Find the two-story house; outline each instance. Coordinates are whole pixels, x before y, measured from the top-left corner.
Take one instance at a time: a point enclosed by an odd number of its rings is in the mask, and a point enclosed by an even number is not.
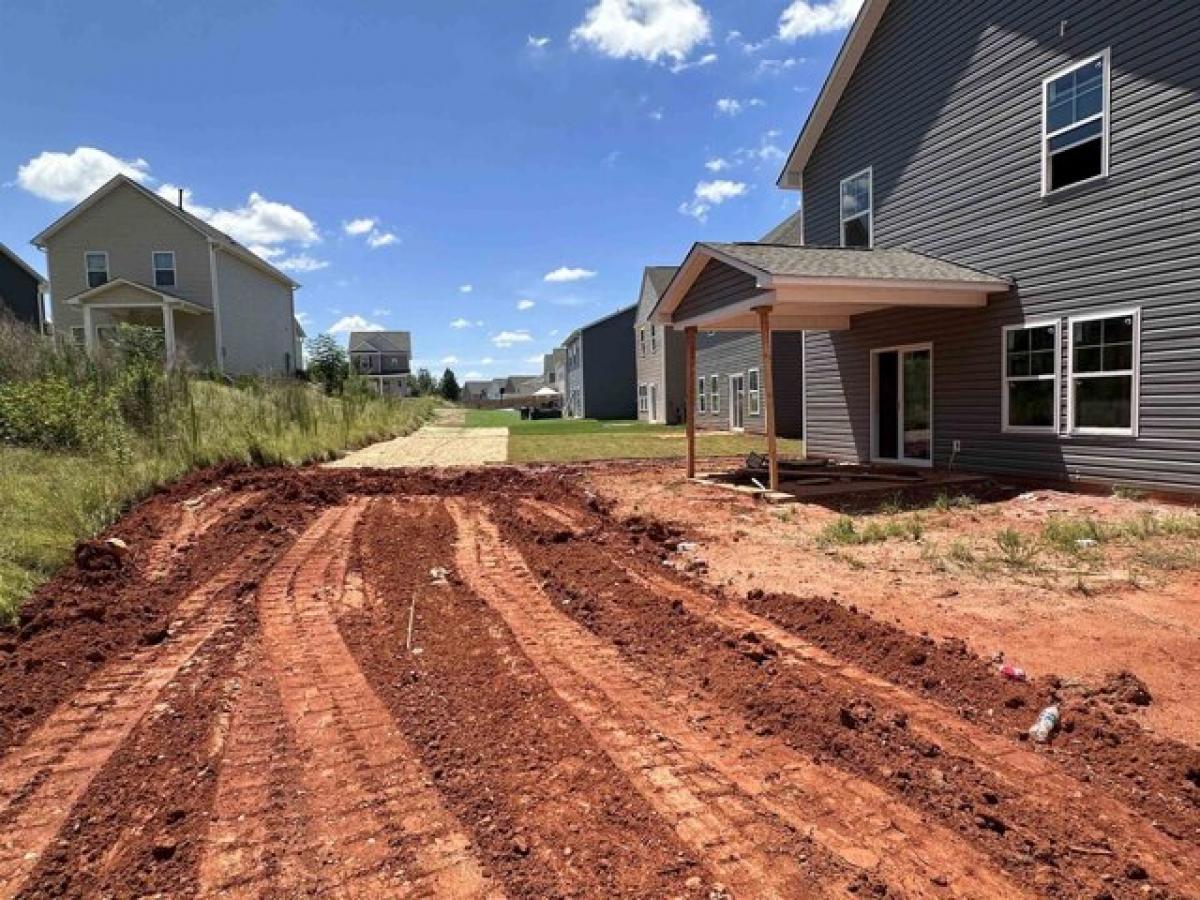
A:
[[[683,334],[651,321],[651,315],[661,295],[675,274],[676,268],[672,266],[649,266],[644,269],[637,308],[633,339],[635,343],[638,417],[640,421],[673,425],[683,421],[686,399],[684,344]]]
[[[349,354],[351,364],[356,372],[365,377],[380,395],[402,397],[410,393],[411,367],[411,333],[406,331],[355,332],[349,334]]]
[[[764,331],[803,328],[807,452],[834,458],[1173,489],[1200,489],[1200,358],[1194,347],[1200,307],[1196,204],[1200,170],[1186,162],[1200,112],[1200,19],[1176,4],[1094,3],[1079,0],[988,2],[957,6],[951,16],[937,0],[866,0],[783,170],[780,186],[802,191],[805,247],[697,244],[658,306],[658,319],[680,329],[726,327],[757,320]]]
[[[633,343],[630,339],[636,318],[637,306],[633,305],[601,318],[574,331],[563,344],[566,354],[566,398],[564,413],[565,417],[617,420],[637,418],[636,396],[637,372]]]
[[[544,386],[549,387],[562,394],[562,387],[565,376],[566,353],[564,348],[560,347],[543,356],[543,372],[542,379]]]
[[[185,210],[182,203],[170,202],[125,176],[116,176],[34,238],[32,243],[47,253],[55,334],[95,351],[121,322],[162,329],[168,361],[230,374],[292,375],[303,363],[296,355],[297,338],[294,305],[295,281],[228,236]]]
[[[44,278],[5,245],[0,244],[0,314],[7,314],[41,332],[44,328],[44,300],[47,284]]]

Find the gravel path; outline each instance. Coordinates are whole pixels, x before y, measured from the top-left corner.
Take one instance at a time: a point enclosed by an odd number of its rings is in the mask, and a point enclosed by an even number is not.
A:
[[[366,447],[327,465],[331,468],[382,468],[471,466],[506,462],[508,453],[508,428],[467,428],[455,423],[455,410],[437,410],[437,420],[410,435]]]

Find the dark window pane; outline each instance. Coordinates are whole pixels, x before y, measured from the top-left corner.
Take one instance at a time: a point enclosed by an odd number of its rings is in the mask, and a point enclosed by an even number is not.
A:
[[[1009,384],[1009,425],[1013,427],[1052,427],[1054,423],[1055,381],[1033,381],[1013,382]]]
[[[877,392],[876,399],[877,421],[877,450],[879,458],[888,459],[899,459],[899,436],[900,426],[897,405],[897,398],[899,390],[899,354],[894,351],[888,351],[877,355]]]
[[[870,243],[867,215],[847,221],[843,225],[844,245],[848,247],[868,247]]]
[[[1030,357],[1028,353],[1014,353],[1008,355],[1008,361],[1007,372],[1010,377],[1022,377],[1030,375]]]
[[[929,351],[924,350],[905,353],[903,358],[904,380],[904,401],[903,448],[905,459],[930,460],[932,434],[930,369],[931,359]]]
[[[1131,343],[1133,339],[1133,318],[1129,316],[1122,316],[1103,320],[1103,331],[1105,343]]]
[[[102,271],[90,271],[88,274],[88,284],[91,289],[102,285],[107,282],[107,274]]]
[[[1069,126],[1074,120],[1074,105],[1070,98],[1057,102],[1051,102],[1047,107],[1047,115],[1046,130],[1050,133]]]
[[[1103,351],[1103,370],[1110,371],[1129,370],[1133,368],[1133,349],[1131,344],[1117,344],[1119,345],[1106,346]]]
[[[1074,74],[1076,81],[1076,91],[1084,91],[1100,83],[1103,73],[1104,64],[1102,59],[1098,59],[1085,66],[1075,70]]]
[[[1082,373],[1102,371],[1102,352],[1100,348],[1085,348],[1076,348],[1074,359],[1074,371]]]
[[[1103,320],[1090,320],[1083,322],[1074,323],[1074,341],[1077,347],[1101,345],[1103,337]]]
[[[1049,188],[1053,190],[1068,186],[1102,174],[1103,169],[1102,148],[1102,139],[1098,138],[1088,142],[1053,154],[1050,159]]]
[[[1051,350],[1055,349],[1055,343],[1056,329],[1052,326],[1046,326],[1029,329],[1030,339],[1030,349],[1035,350]]]
[[[1030,335],[1028,329],[1021,329],[1008,331],[1007,344],[1008,350],[1014,352],[1021,352],[1030,350]]]
[[[1039,351],[1030,355],[1030,375],[1049,375],[1054,374],[1056,355],[1054,351]]]
[[[1075,383],[1075,426],[1082,428],[1131,428],[1132,392],[1132,376],[1124,375],[1098,378],[1077,379]]]
[[[156,270],[155,277],[156,286],[165,287],[175,286],[175,274],[174,270],[169,269],[165,270]]]
[[[1091,87],[1077,91],[1075,106],[1075,120],[1083,119],[1101,112],[1102,108],[1103,94],[1102,84],[1097,80]]]

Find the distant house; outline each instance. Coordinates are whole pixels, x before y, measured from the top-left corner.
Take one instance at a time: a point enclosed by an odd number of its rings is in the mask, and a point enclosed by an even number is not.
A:
[[[650,320],[650,316],[676,271],[673,266],[651,266],[644,269],[633,337],[635,348],[637,373],[636,380],[637,412],[640,420],[652,423],[677,424],[683,420],[686,402],[684,335]]]
[[[44,297],[47,286],[46,280],[6,246],[0,243],[0,311],[4,311],[21,321],[40,331],[44,331]]]
[[[104,345],[120,323],[148,326],[162,331],[168,363],[183,363],[230,374],[293,374],[301,364],[296,352],[298,336],[294,305],[296,282],[244,246],[183,208],[119,174],[35,237],[32,242],[47,253],[55,334],[94,351]]]
[[[543,362],[543,378],[544,386],[552,388],[562,394],[566,367],[566,352],[564,348],[560,347],[544,355]]]
[[[566,354],[566,393],[565,416],[576,418],[619,419],[635,419],[637,415],[636,389],[637,369],[633,342],[629,339],[634,329],[638,307],[633,305],[595,321],[573,332],[564,343]]]
[[[404,331],[376,332],[351,332],[349,338],[349,352],[351,364],[356,372],[365,377],[380,395],[402,397],[410,394],[411,368],[411,333]]]
[[[464,383],[462,391],[462,399],[466,402],[477,402],[487,399],[490,382],[482,381],[468,381]]]

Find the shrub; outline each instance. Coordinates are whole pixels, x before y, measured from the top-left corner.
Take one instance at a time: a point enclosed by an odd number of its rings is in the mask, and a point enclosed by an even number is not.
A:
[[[1009,527],[998,533],[996,537],[997,544],[1005,561],[1015,568],[1025,568],[1031,565],[1038,553],[1038,548],[1035,542],[1026,538],[1015,528]]]
[[[0,381],[0,442],[34,447],[50,450],[99,450],[116,448],[120,442],[120,414],[113,400],[92,383],[73,384],[62,376],[49,376],[26,381]]]

